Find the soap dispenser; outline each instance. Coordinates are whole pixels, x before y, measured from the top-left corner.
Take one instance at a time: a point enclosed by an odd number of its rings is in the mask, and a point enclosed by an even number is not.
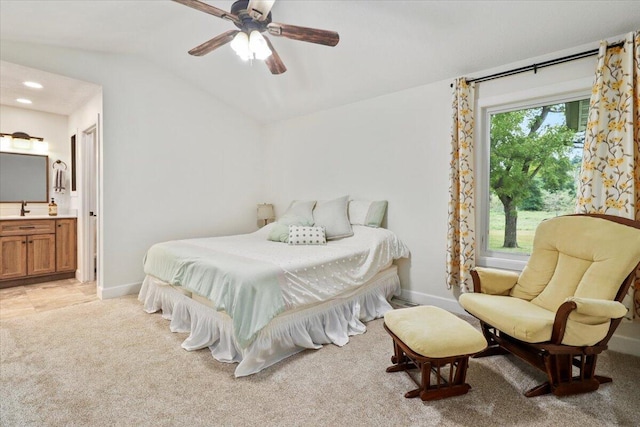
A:
[[[48,206],[48,210],[49,216],[57,216],[58,212],[57,211],[57,205],[52,197],[51,202]]]

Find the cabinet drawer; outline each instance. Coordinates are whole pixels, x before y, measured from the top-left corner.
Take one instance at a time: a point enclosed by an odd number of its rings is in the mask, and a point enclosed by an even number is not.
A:
[[[30,235],[33,234],[42,234],[55,233],[55,220],[43,219],[45,220],[18,220],[0,221],[0,236]]]

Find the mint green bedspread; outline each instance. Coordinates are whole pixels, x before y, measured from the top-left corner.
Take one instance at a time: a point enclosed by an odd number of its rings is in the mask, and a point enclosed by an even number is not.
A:
[[[280,285],[283,280],[283,272],[276,264],[226,253],[181,241],[171,241],[153,245],[146,254],[144,262],[144,272],[172,284],[181,286],[211,300],[217,310],[224,311],[232,318],[236,340],[242,348],[246,348],[255,338],[260,330],[285,309],[285,304]]]

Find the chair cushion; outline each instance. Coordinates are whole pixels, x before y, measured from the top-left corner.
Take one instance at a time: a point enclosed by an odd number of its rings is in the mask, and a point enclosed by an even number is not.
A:
[[[622,303],[615,301],[603,300],[587,298],[571,297],[567,300],[574,302],[576,305],[575,313],[589,317],[597,317],[613,319],[621,318],[626,314],[628,310]]]
[[[386,313],[384,317],[385,325],[404,343],[415,352],[426,357],[435,358],[441,358],[462,355],[468,355],[478,353],[487,347],[487,343],[481,332],[476,329],[470,324],[441,308],[430,306],[420,306],[409,308],[393,310]]]
[[[535,233],[533,249],[530,259],[511,292],[511,296],[531,301],[538,306],[554,312],[569,296],[613,300],[623,280],[637,264],[640,259],[640,230],[601,218],[585,216],[563,216],[546,220],[539,225]]]
[[[505,270],[493,268],[476,267],[475,270],[480,280],[481,288],[481,292],[484,293],[494,295],[509,295],[511,290],[517,282],[519,277],[519,273],[514,271]]]
[[[460,295],[459,303],[472,315],[505,333],[524,342],[533,343],[547,342],[551,339],[553,325],[555,317],[555,313],[523,299],[513,297],[471,293]],[[608,332],[610,321],[607,319],[596,324],[590,324],[574,321],[569,318],[562,344],[578,346],[594,345],[604,338]]]

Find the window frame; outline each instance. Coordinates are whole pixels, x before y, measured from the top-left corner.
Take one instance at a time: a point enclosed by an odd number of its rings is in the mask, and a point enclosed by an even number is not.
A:
[[[490,139],[490,115],[511,111],[590,98],[593,82],[593,78],[583,78],[557,84],[489,97],[479,97],[476,106],[477,116],[475,133],[478,137],[476,147],[476,251],[477,255],[476,262],[478,266],[522,271],[530,255],[488,250],[490,190],[489,185]]]

